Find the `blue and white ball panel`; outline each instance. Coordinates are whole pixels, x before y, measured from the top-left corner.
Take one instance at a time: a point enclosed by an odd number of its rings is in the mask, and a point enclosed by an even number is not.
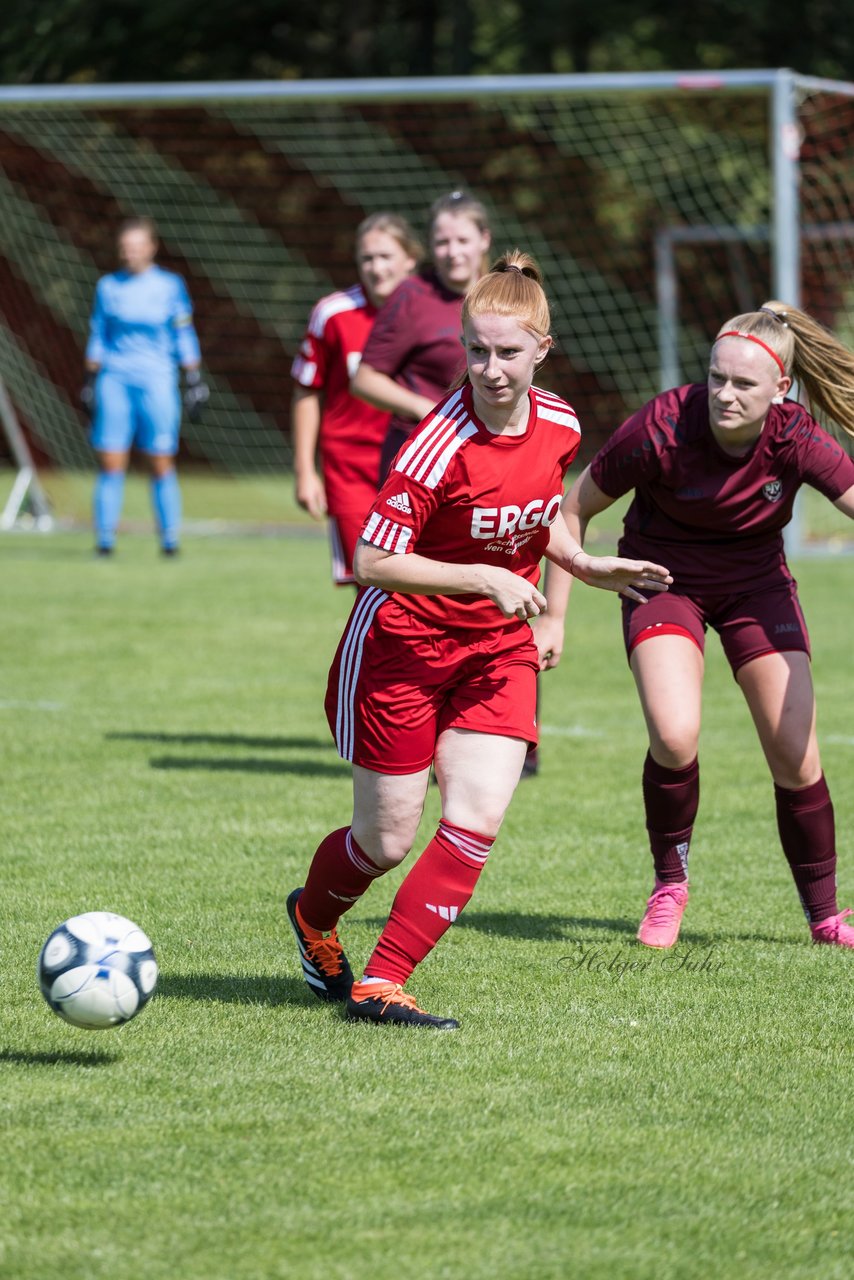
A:
[[[72,917],[54,930],[42,948],[38,966],[40,988],[50,1007],[68,1022],[87,1029],[100,1029],[121,1024],[136,1015],[152,995],[158,979],[158,969],[150,939],[136,924],[124,917],[111,912],[91,912]]]

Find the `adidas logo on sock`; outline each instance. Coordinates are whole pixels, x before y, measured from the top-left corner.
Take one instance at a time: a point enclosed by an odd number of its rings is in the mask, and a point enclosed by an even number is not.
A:
[[[456,906],[439,906],[425,902],[427,909],[444,919],[454,923],[459,913],[459,908]]]
[[[407,515],[412,514],[412,509],[408,492],[404,491],[401,493],[393,496],[386,500],[386,504],[399,511]]]

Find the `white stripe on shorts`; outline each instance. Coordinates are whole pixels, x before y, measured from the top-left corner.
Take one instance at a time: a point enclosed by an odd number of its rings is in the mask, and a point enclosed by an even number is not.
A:
[[[335,738],[339,754],[343,759],[352,762],[354,748],[355,728],[354,704],[364,641],[377,610],[388,598],[387,593],[378,588],[368,588],[359,600],[349,622],[342,651],[339,675]]]

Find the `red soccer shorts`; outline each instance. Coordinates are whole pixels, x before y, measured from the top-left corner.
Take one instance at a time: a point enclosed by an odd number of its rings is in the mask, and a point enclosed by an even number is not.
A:
[[[785,580],[751,592],[723,595],[708,593],[681,594],[671,591],[654,596],[642,605],[623,598],[623,629],[627,655],[639,644],[659,634],[685,634],[704,652],[706,630],[710,626],[719,634],[724,652],[734,674],[749,661],[769,653],[796,650],[810,655],[809,635],[797,595],[796,582]]]
[[[537,741],[535,714],[538,658],[529,625],[520,621],[492,631],[436,628],[412,617],[398,602],[379,589],[369,588],[359,593],[330,671],[325,708],[340,756],[356,765],[382,773],[400,775],[418,772],[432,764],[437,739],[444,730],[453,728]]]

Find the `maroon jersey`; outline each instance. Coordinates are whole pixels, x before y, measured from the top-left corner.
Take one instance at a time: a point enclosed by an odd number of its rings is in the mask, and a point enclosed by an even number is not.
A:
[[[719,448],[709,425],[707,385],[695,384],[661,393],[619,427],[591,463],[591,478],[605,494],[614,499],[634,489],[635,497],[626,515],[619,547],[621,555],[652,560],[666,565],[675,578],[672,590],[738,592],[792,578],[785,562],[782,530],[791,518],[795,497],[802,483],[812,485],[833,502],[854,484],[854,462],[800,405],[790,401],[771,405],[760,437],[745,456],[733,457]]]
[[[306,334],[292,366],[292,376],[301,386],[323,392],[323,403],[319,442],[320,456],[329,511],[332,515],[356,509],[365,512],[378,488],[381,446],[387,431],[390,415],[349,394],[350,380],[357,370],[363,348],[378,310],[366,298],[360,285],[323,297],[312,310]]]
[[[472,388],[469,384],[445,397],[400,451],[363,527],[362,538],[373,545],[395,553],[417,552],[431,559],[455,563],[500,565],[536,584],[543,555],[562,500],[564,475],[580,446],[578,419],[568,404],[555,395],[532,387],[529,393],[529,417],[525,434],[513,436],[495,435],[474,414]],[[395,597],[407,612],[433,625],[486,630],[517,623],[517,619],[505,619],[492,601],[480,595],[422,596],[401,593]]]
[[[434,273],[430,272],[403,280],[384,305],[373,326],[362,356],[366,364],[390,377],[412,392],[437,402],[444,397],[464,366],[464,356],[460,338],[463,296],[445,288]],[[389,429],[411,434],[418,424],[409,419],[392,416]]]

